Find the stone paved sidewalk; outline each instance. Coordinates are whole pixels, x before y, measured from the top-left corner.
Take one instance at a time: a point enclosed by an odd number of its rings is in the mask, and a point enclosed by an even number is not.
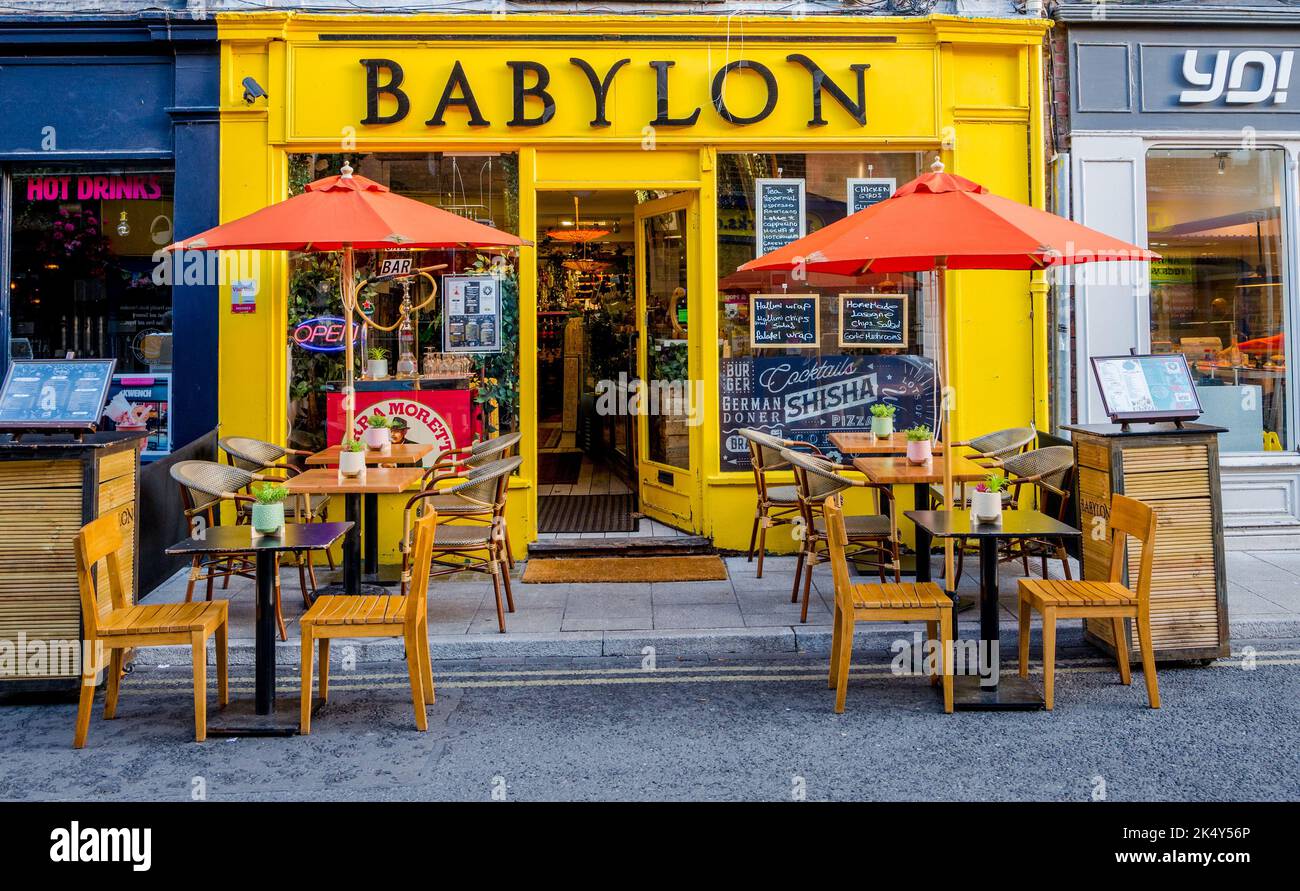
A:
[[[690,655],[748,651],[765,652],[826,647],[829,636],[834,591],[828,565],[817,566],[807,624],[799,624],[799,605],[790,603],[794,558],[768,557],[762,579],[743,557],[726,557],[729,580],[709,582],[601,584],[523,584],[518,578],[524,564],[517,566],[513,583],[517,612],[507,615],[507,635],[499,635],[490,580],[474,572],[432,581],[429,590],[429,633],[449,659],[492,656],[636,654],[642,645],[673,646]],[[1229,614],[1233,636],[1265,637],[1300,633],[1300,552],[1229,552]],[[253,638],[253,590],[251,581],[236,578],[222,595],[232,600],[232,645],[245,648]],[[298,644],[297,618],[305,611],[295,570],[289,568],[282,575],[282,597],[290,647]],[[1004,564],[1000,584],[1004,623],[1013,623],[1019,564]],[[185,576],[182,572],[149,595],[148,602],[174,602],[184,598]],[[978,592],[975,561],[968,560],[960,587],[962,594]],[[962,626],[978,622],[975,610],[961,614]],[[1048,567],[1053,577],[1061,577],[1059,562]]]

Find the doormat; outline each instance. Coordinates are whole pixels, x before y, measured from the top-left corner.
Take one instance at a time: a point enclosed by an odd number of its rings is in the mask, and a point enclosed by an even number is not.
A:
[[[539,424],[539,449],[545,450],[557,448],[560,444],[562,436],[561,424],[556,424]]]
[[[539,453],[539,485],[573,485],[578,483],[581,471],[583,456],[581,452]]]
[[[526,583],[571,583],[600,582],[605,583],[698,581],[725,580],[727,576],[725,564],[716,554],[699,556],[647,557],[548,558],[528,560],[522,581]]]
[[[539,532],[564,533],[605,532],[637,532],[637,519],[632,515],[633,501],[631,493],[615,495],[593,495],[575,496],[553,495],[539,497]]]

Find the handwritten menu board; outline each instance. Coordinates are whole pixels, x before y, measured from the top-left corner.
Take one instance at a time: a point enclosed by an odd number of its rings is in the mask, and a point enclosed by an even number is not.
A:
[[[755,231],[757,256],[762,256],[801,238],[806,234],[806,222],[805,211],[806,201],[804,180],[787,178],[775,179],[760,179],[756,180],[756,208]]]
[[[750,337],[752,349],[817,349],[820,342],[820,326],[819,295],[811,294],[789,295],[775,295],[753,294],[750,299]]]
[[[845,347],[903,348],[907,345],[908,299],[906,295],[865,294],[841,294],[839,306],[839,333],[838,346]]]
[[[94,429],[100,419],[116,359],[95,360],[13,360],[0,391],[0,428],[17,429],[49,428],[58,429]]]
[[[893,195],[896,187],[896,178],[849,178],[847,182],[847,210],[850,215],[889,198]]]
[[[1105,357],[1093,357],[1092,362],[1107,414],[1116,422],[1127,421],[1197,418],[1202,412],[1185,356],[1181,353]]]
[[[444,352],[459,352],[486,353],[500,351],[500,309],[499,280],[493,275],[447,275],[443,277],[444,323]]]

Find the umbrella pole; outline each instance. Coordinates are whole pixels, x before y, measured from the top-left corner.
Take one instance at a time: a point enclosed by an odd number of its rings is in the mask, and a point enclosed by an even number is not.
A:
[[[939,360],[941,385],[942,439],[943,492],[949,510],[957,509],[957,494],[954,489],[952,475],[952,460],[951,387],[949,375],[946,298],[946,256],[936,262],[935,273],[936,299],[940,339]],[[954,576],[954,545],[952,537],[944,537],[944,577],[947,591],[956,591],[957,585]]]
[[[340,287],[344,312],[345,346],[345,368],[343,398],[345,413],[345,423],[342,434],[344,439],[352,438],[355,420],[355,388],[354,373],[355,359],[353,337],[354,305],[354,295],[352,291],[354,275],[354,260],[352,247],[345,245],[342,251],[342,258],[340,268]]]

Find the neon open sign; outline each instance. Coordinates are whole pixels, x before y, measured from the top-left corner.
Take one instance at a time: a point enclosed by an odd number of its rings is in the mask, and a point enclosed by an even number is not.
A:
[[[345,319],[325,316],[304,320],[298,324],[293,331],[294,342],[299,346],[310,351],[319,352],[336,352],[345,350]],[[354,343],[359,332],[360,324],[354,322],[352,328],[352,336]]]

